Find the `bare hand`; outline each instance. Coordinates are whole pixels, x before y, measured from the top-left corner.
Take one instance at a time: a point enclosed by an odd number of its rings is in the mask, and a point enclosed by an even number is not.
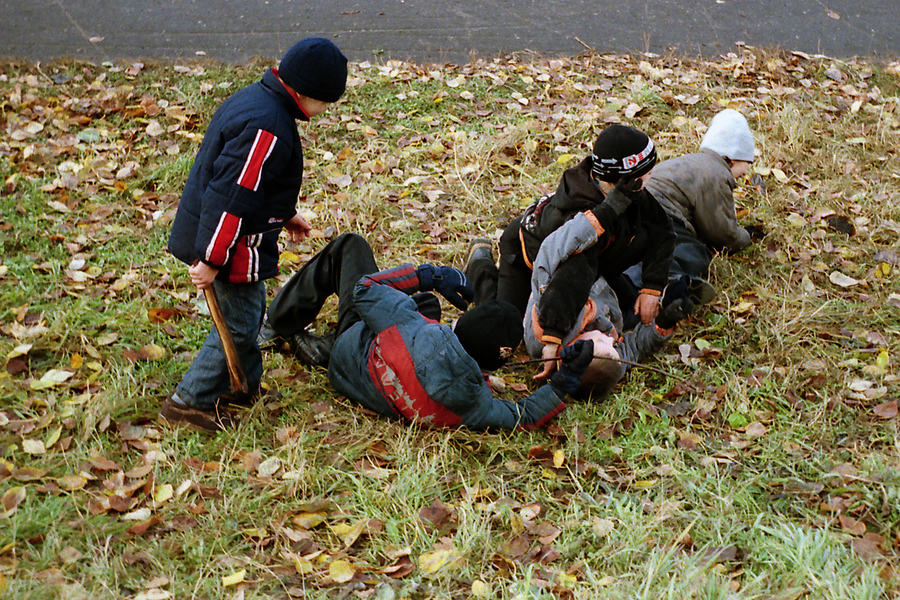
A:
[[[557,368],[557,363],[559,356],[559,344],[547,344],[543,346],[542,354],[542,358],[545,359],[542,372],[534,376],[533,380],[542,380],[548,378]]]
[[[657,315],[659,311],[659,297],[651,294],[640,294],[635,303],[634,314],[639,315],[642,323],[646,326],[650,326]]]
[[[218,270],[199,260],[197,263],[189,267],[189,272],[191,281],[198,289],[202,290],[210,287],[218,274]]]
[[[284,224],[284,229],[288,232],[289,240],[292,242],[297,243],[302,241],[307,238],[311,230],[311,227],[304,217],[301,216],[300,213],[296,213],[291,219]]]

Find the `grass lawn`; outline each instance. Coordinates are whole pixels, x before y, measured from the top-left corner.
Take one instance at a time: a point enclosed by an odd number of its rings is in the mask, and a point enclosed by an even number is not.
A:
[[[463,65],[352,64],[347,94],[322,117],[299,125],[307,162],[300,206],[315,229],[312,239],[298,245],[283,242],[280,277],[269,281],[270,294],[337,233],[355,231],[369,239],[382,266],[425,262],[461,266],[472,237],[498,238],[503,227],[587,154],[598,131],[619,121],[649,132],[664,159],[695,151],[712,115],[727,106],[745,113],[755,134],[759,158],[736,192],[740,222],[759,225],[768,235],[742,253],[715,258],[712,275],[718,297],[681,325],[668,347],[602,402],[572,402],[550,427],[525,434],[427,430],[369,415],[330,389],[325,372],[278,353],[266,354],[265,385],[284,395],[243,410],[239,427],[214,436],[160,427],[155,416],[212,325],[184,267],[164,251],[178,197],[209,118],[220,101],[260,76],[268,65],[11,63],[0,65],[0,355],[0,597],[21,599],[482,598],[669,598],[876,599],[900,597],[900,447],[897,411],[900,340],[900,67],[744,47],[716,59],[598,54],[558,60],[519,55]],[[523,397],[537,366],[500,370],[503,398]],[[322,327],[336,316],[329,306]]]

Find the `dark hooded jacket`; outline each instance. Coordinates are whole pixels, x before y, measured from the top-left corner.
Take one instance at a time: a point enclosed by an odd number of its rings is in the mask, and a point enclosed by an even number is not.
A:
[[[206,132],[182,194],[171,232],[168,248],[175,257],[188,264],[200,260],[220,270],[216,278],[235,283],[259,282],[277,274],[278,249],[277,240],[284,223],[294,216],[303,173],[303,156],[296,120],[307,120],[297,101],[278,78],[276,70],[271,69],[257,82],[233,94],[216,111]]]
[[[600,276],[610,279],[620,274],[632,265],[643,262],[643,283],[645,288],[661,292],[667,283],[667,274],[675,243],[675,237],[670,218],[653,196],[644,189],[615,223],[600,238],[593,251],[600,253],[599,270],[591,281]],[[528,262],[533,265],[542,241],[576,214],[591,210],[603,202],[604,194],[590,177],[590,156],[578,165],[565,171],[555,193],[543,198],[528,208],[521,222],[521,235]]]

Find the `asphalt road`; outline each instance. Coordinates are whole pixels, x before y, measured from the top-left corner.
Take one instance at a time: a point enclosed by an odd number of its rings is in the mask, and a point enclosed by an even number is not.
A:
[[[473,58],[529,51],[548,56],[572,55],[587,51],[622,53],[642,52],[714,55],[734,50],[736,43],[828,55],[837,58],[896,59],[900,54],[900,0],[797,0],[789,3],[762,0],[593,0],[504,0],[240,0],[0,0],[0,57],[46,61],[54,58],[73,57],[95,61],[193,57],[198,55],[234,64],[255,56],[277,59],[297,40],[312,34],[330,36],[353,61],[395,58],[422,63],[467,62]]]

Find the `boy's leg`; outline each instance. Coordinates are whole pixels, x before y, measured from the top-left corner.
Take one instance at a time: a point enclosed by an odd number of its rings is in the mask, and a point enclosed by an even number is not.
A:
[[[238,356],[247,378],[248,388],[253,391],[259,388],[262,372],[262,357],[256,339],[265,306],[265,284],[261,282],[246,284],[232,284],[216,280],[213,284],[226,322],[233,336]],[[177,386],[175,394],[181,403],[202,410],[213,410],[220,396],[229,391],[229,376],[222,343],[214,326],[182,381]]]
[[[351,301],[353,288],[362,276],[377,272],[378,268],[371,249],[365,239],[355,234],[343,234],[333,240],[301,268],[283,287],[273,300],[267,312],[267,321],[277,334],[286,338],[301,332],[314,321],[326,300],[333,294],[337,294],[339,298],[338,332],[343,331],[358,318],[352,310]]]
[[[474,293],[474,305],[478,305],[491,300],[496,299],[499,276],[499,272],[494,262],[491,241],[486,239],[475,239],[470,244],[467,258],[464,268],[464,273],[469,280]]]
[[[502,235],[499,244],[499,278],[497,288],[497,299],[508,302],[518,309],[523,318],[531,292],[531,284],[532,270],[524,260],[519,233],[520,219],[516,219],[507,226]]]

